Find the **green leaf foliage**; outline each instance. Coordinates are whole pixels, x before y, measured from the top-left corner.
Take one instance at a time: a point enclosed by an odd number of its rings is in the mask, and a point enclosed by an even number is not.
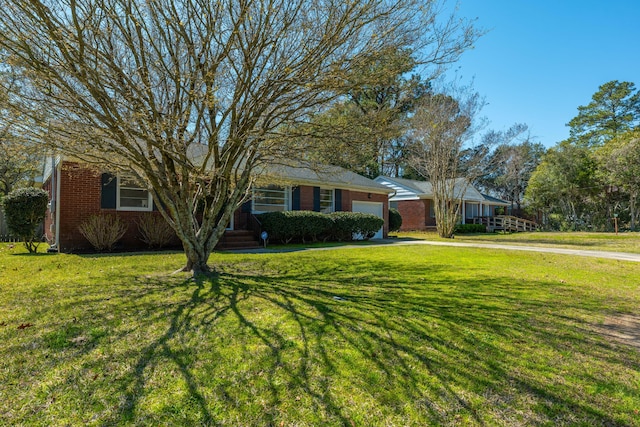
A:
[[[309,241],[326,240],[348,241],[358,237],[365,239],[371,238],[383,226],[384,220],[372,214],[349,212],[336,212],[329,214],[310,211],[287,211],[283,212],[270,212],[259,215],[259,219],[263,230],[267,232],[271,240],[286,243],[294,241]]]
[[[402,225],[402,217],[398,210],[394,208],[390,208],[389,211],[389,231],[399,231]]]
[[[585,145],[592,146],[598,146],[613,138],[632,129],[640,123],[640,93],[636,89],[634,83],[614,80],[601,85],[598,91],[592,96],[592,100],[587,106],[578,106],[578,115],[568,123],[572,138]]]
[[[46,191],[32,187],[28,187],[15,190],[9,193],[2,201],[2,205],[4,209],[7,226],[10,232],[23,240],[25,246],[30,253],[36,253],[39,239],[36,235],[38,227],[44,219],[48,203],[48,194]]]
[[[485,233],[486,231],[486,226],[482,224],[458,224],[455,228],[455,233],[467,234],[468,233]]]

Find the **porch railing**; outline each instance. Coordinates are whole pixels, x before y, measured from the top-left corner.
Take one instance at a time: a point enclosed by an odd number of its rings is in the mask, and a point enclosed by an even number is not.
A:
[[[489,232],[499,231],[512,232],[518,232],[535,231],[538,227],[537,223],[526,219],[505,215],[500,215],[492,217],[478,217],[474,218],[474,223],[479,224],[484,224]]]

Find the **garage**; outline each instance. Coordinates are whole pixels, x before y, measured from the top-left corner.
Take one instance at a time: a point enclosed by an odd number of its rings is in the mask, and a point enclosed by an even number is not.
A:
[[[380,218],[384,219],[383,210],[383,202],[372,202],[356,201],[352,201],[352,211],[355,212],[366,213],[375,215]],[[383,239],[383,227],[374,235],[373,239]]]

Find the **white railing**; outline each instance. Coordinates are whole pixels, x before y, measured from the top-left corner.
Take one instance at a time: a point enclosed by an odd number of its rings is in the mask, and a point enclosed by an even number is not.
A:
[[[507,215],[499,215],[492,217],[480,217],[474,218],[474,223],[486,225],[488,232],[500,231],[511,232],[516,232],[535,231],[538,226],[534,221]]]

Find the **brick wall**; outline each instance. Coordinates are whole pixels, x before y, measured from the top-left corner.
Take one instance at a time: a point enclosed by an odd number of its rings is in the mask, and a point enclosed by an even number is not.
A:
[[[435,226],[435,219],[431,217],[431,201],[427,199],[428,200],[418,200],[398,201],[398,210],[402,218],[402,222],[401,231],[420,230],[424,230],[428,227]]]
[[[79,226],[91,216],[103,213],[116,215],[128,225],[128,230],[118,244],[119,248],[134,249],[145,249],[146,245],[140,238],[137,223],[141,216],[149,212],[127,211],[119,211],[115,209],[101,209],[101,194],[102,188],[101,171],[85,167],[77,163],[71,162],[63,162],[60,177],[60,215],[59,235],[60,251],[65,252],[82,252],[94,250],[79,230]],[[53,238],[50,228],[51,220],[45,220],[45,230],[49,233],[48,238]],[[153,215],[161,215],[158,211]]]
[[[117,215],[128,224],[128,231],[117,246],[128,249],[144,249],[145,245],[140,239],[136,221],[147,212],[127,211],[118,211],[114,209],[101,209],[101,194],[102,190],[101,171],[85,167],[78,163],[65,161],[62,165],[62,170],[60,176],[60,211],[59,240],[61,252],[78,252],[91,251],[92,247],[79,230],[79,226],[91,216],[103,213],[109,213]],[[352,211],[352,201],[381,202],[383,207],[384,225],[384,236],[388,236],[388,202],[387,195],[361,192],[346,190],[342,190],[342,202],[341,211]],[[313,186],[300,186],[300,210],[313,210]],[[235,228],[240,229],[246,228],[248,224],[248,214],[242,212],[239,208],[234,214]],[[52,244],[54,237],[53,221],[49,214],[45,220],[45,233]],[[47,181],[43,187],[51,194],[51,182]]]

